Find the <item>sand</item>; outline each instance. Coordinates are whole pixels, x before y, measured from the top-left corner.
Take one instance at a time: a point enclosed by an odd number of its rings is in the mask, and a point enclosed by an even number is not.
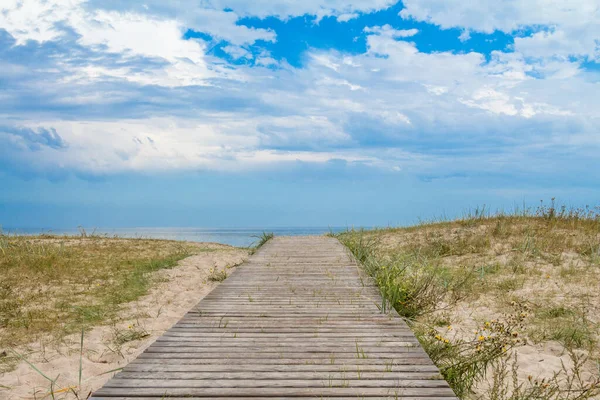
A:
[[[99,388],[117,372],[111,372],[126,365],[134,359],[196,304],[218,284],[207,280],[212,268],[225,269],[229,273],[248,256],[246,250],[228,248],[224,251],[220,246],[218,251],[200,253],[180,261],[178,266],[169,270],[162,270],[155,273],[160,283],[153,288],[148,295],[126,305],[119,315],[118,322],[107,326],[98,326],[85,333],[82,366],[82,381],[79,389],[80,335],[72,335],[65,338],[62,344],[47,346],[41,343],[32,343],[17,350],[22,354],[44,374],[53,379],[57,378],[54,390],[56,399],[76,398],[70,388],[81,398],[87,398],[89,393]],[[20,362],[15,369],[0,376],[0,398],[8,400],[49,398],[50,382],[25,362]],[[148,335],[140,339],[118,343],[136,335]]]

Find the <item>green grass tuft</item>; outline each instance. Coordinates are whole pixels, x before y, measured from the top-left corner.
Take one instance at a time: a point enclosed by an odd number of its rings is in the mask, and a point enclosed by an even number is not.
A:
[[[253,254],[265,244],[270,240],[274,238],[274,233],[270,232],[271,233],[264,232],[260,235],[258,236],[254,236],[259,240],[251,247],[250,252],[250,254]]]

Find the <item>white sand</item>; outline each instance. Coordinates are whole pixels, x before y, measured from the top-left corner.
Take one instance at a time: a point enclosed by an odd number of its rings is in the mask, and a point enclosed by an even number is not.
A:
[[[117,325],[97,327],[85,334],[81,389],[78,388],[80,353],[80,334],[67,337],[62,345],[48,347],[38,343],[33,343],[18,350],[42,372],[53,379],[59,376],[54,391],[63,391],[54,397],[58,399],[76,398],[69,390],[70,386],[79,393],[79,397],[85,399],[90,392],[98,389],[116,373],[106,373],[125,366],[175,323],[218,284],[207,281],[210,269],[216,266],[220,269],[237,264],[243,261],[247,255],[246,250],[232,249],[203,253],[182,260],[175,269],[157,271],[155,276],[164,281],[152,289],[149,295],[128,304],[120,314]],[[49,393],[50,383],[23,361],[15,369],[0,376],[0,398],[5,400],[28,399],[42,399]],[[115,334],[129,331],[147,332],[149,336],[144,339],[128,342],[121,346],[115,344]],[[229,274],[234,269],[227,269]]]

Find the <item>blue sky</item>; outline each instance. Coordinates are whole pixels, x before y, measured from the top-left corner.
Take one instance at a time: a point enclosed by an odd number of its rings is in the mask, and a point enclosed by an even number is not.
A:
[[[596,0],[480,1],[475,4],[457,0],[334,0],[276,1],[208,0],[186,2],[93,0],[3,0],[0,9],[0,226],[37,228],[176,226],[231,227],[394,225],[444,215],[453,216],[481,204],[502,209],[553,197],[573,206],[600,203],[600,6]]]

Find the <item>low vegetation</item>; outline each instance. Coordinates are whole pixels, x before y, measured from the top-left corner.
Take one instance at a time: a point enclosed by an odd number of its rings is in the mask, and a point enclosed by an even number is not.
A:
[[[337,236],[351,251],[378,285],[383,298],[382,311],[394,309],[412,326],[423,346],[461,399],[502,400],[547,399],[586,399],[600,396],[600,232],[600,208],[570,209],[556,206],[553,200],[551,204],[508,214],[491,214],[484,209],[478,209],[459,220],[424,223],[414,227],[343,232]]]
[[[258,236],[254,236],[258,239],[257,240],[250,249],[250,253],[253,254],[265,244],[274,237],[273,233],[264,232],[260,235]]]
[[[139,239],[116,239],[97,236],[82,235],[78,237],[36,236],[35,237],[0,235],[0,371],[9,367],[11,356],[9,349],[38,340],[59,340],[66,335],[86,330],[95,325],[109,322],[118,312],[123,304],[134,300],[147,293],[153,282],[152,272],[175,266],[179,260],[204,249],[195,245],[176,242]],[[129,337],[125,335],[120,340],[129,341]]]

